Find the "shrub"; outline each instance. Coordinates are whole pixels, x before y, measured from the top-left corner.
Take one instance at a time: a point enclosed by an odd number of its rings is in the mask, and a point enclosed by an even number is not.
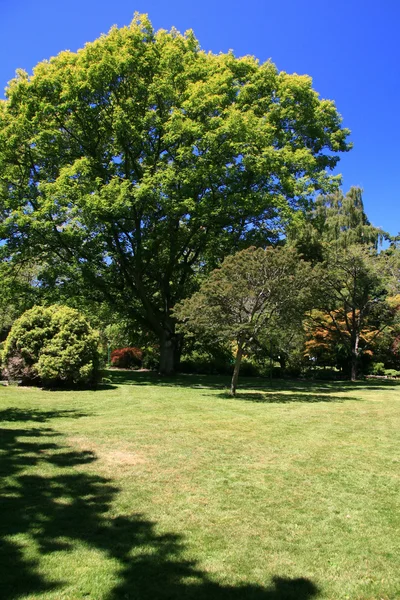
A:
[[[111,354],[111,365],[115,367],[124,368],[139,368],[142,363],[143,353],[139,348],[133,347],[125,347],[127,348],[115,349]]]
[[[383,362],[376,362],[378,363],[374,363],[370,369],[371,374],[376,375],[384,375],[385,373],[385,367]]]
[[[312,369],[308,369],[304,374],[305,378],[310,379],[324,381],[335,381],[344,379],[343,373],[333,368],[317,368]]]
[[[18,382],[24,385],[25,384],[33,383],[38,378],[37,374],[32,366],[27,365],[26,361],[19,355],[8,358],[6,365],[3,369],[2,374],[9,382]]]
[[[395,369],[385,369],[384,371],[384,375],[388,377],[399,377],[400,375],[400,371],[399,371]]]
[[[215,354],[214,355],[206,351],[203,352],[196,349],[182,356],[179,367],[179,371],[182,373],[198,374],[211,375],[218,374],[222,375],[231,374],[233,369],[233,361],[232,356],[225,356],[221,353]]]
[[[95,381],[98,373],[98,337],[84,317],[77,310],[64,306],[54,305],[49,307],[42,307],[38,306],[25,312],[13,325],[6,341],[3,353],[3,375],[10,381],[18,381],[23,384],[43,384],[44,386],[66,384],[87,384]]]
[[[255,361],[251,357],[245,356],[242,360],[240,368],[240,372],[242,376],[247,377],[256,377],[261,375],[260,365],[257,365]]]
[[[142,362],[142,368],[152,370],[157,370],[159,366],[160,357],[159,348],[152,346],[148,346],[144,348]]]

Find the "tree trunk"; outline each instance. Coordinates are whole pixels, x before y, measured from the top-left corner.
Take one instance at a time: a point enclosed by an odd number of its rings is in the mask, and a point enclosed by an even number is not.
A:
[[[357,379],[358,354],[359,354],[358,350],[359,342],[359,337],[357,334],[352,345],[351,369],[351,381],[356,381]]]
[[[351,365],[351,381],[356,381],[357,379],[357,356],[355,352],[353,350],[352,354]]]
[[[160,360],[159,371],[160,375],[171,375],[178,369],[180,358],[182,337],[170,332],[165,332],[160,341]]]
[[[243,343],[239,342],[235,360],[235,363],[234,370],[231,382],[230,393],[231,396],[236,396],[236,391],[239,373],[240,367],[241,362],[243,354]]]

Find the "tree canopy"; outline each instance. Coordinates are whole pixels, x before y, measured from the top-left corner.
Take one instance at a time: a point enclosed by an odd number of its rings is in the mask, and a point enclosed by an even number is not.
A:
[[[38,270],[35,265],[21,264],[14,266],[11,262],[3,261],[0,265],[0,343],[6,338],[14,320],[22,314],[27,309],[32,307],[36,302],[40,301],[40,294],[37,285]]]
[[[293,244],[304,256],[313,261],[323,261],[333,246],[338,250],[354,245],[360,245],[377,249],[382,240],[389,237],[387,233],[371,224],[365,212],[362,197],[362,189],[353,185],[345,195],[341,189],[332,193],[319,195],[310,210],[300,214],[289,226],[288,235],[289,243]]]
[[[246,351],[251,351],[251,347],[270,333],[275,333],[277,326],[283,332],[287,327],[302,328],[302,319],[309,295],[309,288],[311,269],[309,264],[304,262],[293,249],[286,247],[265,250],[251,247],[225,259],[220,268],[216,269],[203,283],[199,291],[176,307],[175,314],[181,321],[183,329],[201,337],[212,338],[217,341],[237,342],[236,362],[231,385],[231,394],[235,395],[242,355]]]
[[[2,254],[13,261],[37,260],[48,269],[44,281],[73,291],[80,285],[92,299],[109,302],[120,313],[154,332],[161,341],[161,370],[171,372],[178,343],[171,308],[196,288],[198,274],[215,267],[227,254],[252,244],[264,245],[276,240],[280,228],[297,208],[305,206],[316,191],[332,192],[339,180],[329,173],[339,161],[338,153],[349,149],[347,129],[341,127],[341,119],[332,100],[322,100],[313,88],[311,77],[279,72],[271,62],[261,63],[251,56],[237,58],[231,53],[217,55],[203,51],[191,30],[183,35],[174,30],[155,32],[146,16],[136,16],[130,26],[112,30],[76,53],[67,51],[37,65],[32,75],[20,70],[8,86],[6,100],[0,102],[0,202]]]
[[[360,355],[371,347],[372,343],[392,321],[399,305],[390,301],[390,275],[387,268],[387,257],[383,254],[379,255],[373,249],[357,244],[338,250],[335,246],[331,246],[324,262],[315,266],[315,275],[317,282],[314,307],[321,310],[311,313],[311,319],[315,326],[317,337],[326,332],[325,341],[333,336],[344,348],[351,370],[351,379],[356,380]]]

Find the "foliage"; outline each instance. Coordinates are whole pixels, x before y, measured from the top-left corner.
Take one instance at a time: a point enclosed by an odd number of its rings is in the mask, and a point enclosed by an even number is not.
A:
[[[328,381],[343,380],[343,374],[335,368],[325,368],[327,367],[320,368],[316,367],[312,367],[305,370],[304,371],[303,375],[305,379],[309,379],[317,381]]]
[[[280,365],[279,376],[283,375],[291,377],[298,377],[304,369],[306,362],[304,356],[305,333],[303,325],[303,318],[304,314],[300,305],[300,309],[294,316],[297,318],[288,320],[282,319],[278,320],[275,326],[271,323],[267,330],[260,334],[256,342],[252,347],[252,354],[259,363],[268,363],[268,372],[272,364],[277,363]],[[309,308],[312,304],[312,295],[311,282],[306,279],[303,284],[309,286],[307,302],[299,304],[304,304],[304,308]]]
[[[315,264],[320,263],[316,268],[314,308],[306,324],[306,334],[305,355],[320,365],[334,365],[355,379],[359,368],[369,369],[371,360],[386,361],[395,367],[395,340],[398,329],[396,325],[398,311],[395,300],[399,285],[399,253],[393,241],[389,249],[377,253],[378,245],[389,235],[370,223],[364,210],[361,189],[353,186],[345,196],[341,191],[318,197],[312,210],[302,219],[298,218],[289,231],[289,244],[297,248],[305,258]]]
[[[139,348],[133,347],[127,347],[118,349],[112,351],[111,356],[111,365],[115,367],[124,368],[139,368],[142,364],[143,352]]]
[[[85,319],[78,311],[64,306],[53,305],[49,307],[37,306],[25,312],[20,318],[15,321],[7,338],[3,353],[3,374],[10,380],[19,380],[23,383],[40,383],[46,386],[52,385],[90,383],[96,381],[98,366],[98,337]]]
[[[182,355],[179,370],[183,373],[213,375],[217,374],[222,375],[232,374],[233,365],[233,357],[232,352],[214,352],[206,347],[202,350],[194,349],[189,352]]]
[[[0,260],[0,341],[4,341],[15,319],[19,317],[23,312],[34,305],[40,298],[40,292],[37,283],[40,270],[38,266],[33,264],[16,264],[12,261],[1,260]]]
[[[219,341],[237,343],[236,361],[232,381],[231,392],[235,394],[241,359],[244,353],[251,350],[252,346],[267,335],[269,330],[275,332],[278,326],[282,328],[296,322],[301,324],[302,309],[307,300],[307,281],[310,277],[310,268],[293,249],[283,247],[265,250],[253,247],[226,258],[221,267],[212,272],[210,276],[202,285],[200,291],[176,307],[175,314],[181,321],[183,330],[197,336],[213,337]]]
[[[231,342],[226,343],[215,339],[212,334],[208,336],[204,335],[200,337],[189,335],[184,338],[185,342],[179,367],[179,371],[183,373],[216,374],[226,375],[232,373],[234,361],[234,349]]]
[[[371,374],[376,375],[384,375],[385,371],[385,367],[384,363],[380,362],[377,362],[372,365],[370,370]]]
[[[305,324],[306,340],[304,347],[304,353],[305,357],[313,361],[315,365],[322,366],[326,366],[333,365],[339,368],[346,376],[350,376],[351,338],[351,329],[350,325],[352,318],[352,312],[347,312],[347,322],[340,310],[333,310],[329,313],[317,310],[312,310]],[[373,354],[372,346],[377,334],[376,328],[366,326],[359,331],[359,359],[369,357],[371,358]],[[355,319],[359,318],[359,310],[355,310]]]
[[[400,371],[392,368],[385,368],[385,366],[383,362],[376,362],[371,365],[370,372],[370,374],[375,376],[398,377],[400,376]]]
[[[94,300],[104,299],[129,321],[136,321],[160,338],[162,371],[172,370],[174,354],[179,344],[170,310],[178,301],[195,291],[198,273],[214,268],[228,252],[276,239],[295,209],[306,204],[316,190],[330,191],[338,185],[338,177],[328,174],[338,163],[338,153],[349,149],[348,130],[341,127],[341,118],[332,101],[320,99],[310,77],[280,73],[271,62],[261,63],[251,56],[236,58],[231,52],[217,55],[202,51],[192,31],[182,35],[175,30],[155,32],[146,16],[136,17],[129,27],[115,28],[77,52],[66,51],[36,66],[32,77],[20,70],[10,83],[0,109],[0,211],[3,216],[0,233],[9,256],[40,260],[47,265],[49,285],[64,286],[66,295],[75,295],[79,287]]]
[[[154,371],[158,369],[160,362],[160,354],[159,347],[155,344],[151,345],[148,345],[143,348],[142,367],[144,369],[152,370]]]
[[[111,323],[106,326],[103,333],[108,346],[114,350],[119,348],[128,347],[130,346],[129,341],[129,337],[128,324],[124,321],[115,323]]]
[[[319,345],[319,349],[329,347],[335,339],[340,341],[344,349],[348,362],[351,366],[351,378],[356,380],[359,361],[362,354],[370,351],[371,344],[393,321],[398,309],[389,301],[389,277],[386,271],[385,255],[378,255],[375,251],[367,247],[353,245],[343,249],[329,248],[326,260],[315,268],[315,284],[316,292],[314,308],[318,309],[310,314],[311,328],[316,334],[314,341],[310,339],[308,350],[314,351]]]
[[[400,377],[400,371],[395,369],[385,369],[384,373],[387,377],[391,377],[395,378]]]
[[[356,245],[377,248],[384,238],[389,238],[388,234],[381,229],[371,225],[365,212],[362,197],[362,190],[354,186],[344,195],[340,189],[333,193],[318,196],[311,210],[305,213],[299,213],[289,228],[288,235],[289,243],[293,244],[303,256],[312,261],[323,261],[329,253],[330,249],[334,248],[338,251]]]
[[[400,354],[399,339],[400,341],[399,333],[400,325],[398,321],[399,317],[398,310],[397,313],[394,317],[393,321],[380,335],[372,344],[373,358],[373,362],[382,365],[386,368],[400,369]]]

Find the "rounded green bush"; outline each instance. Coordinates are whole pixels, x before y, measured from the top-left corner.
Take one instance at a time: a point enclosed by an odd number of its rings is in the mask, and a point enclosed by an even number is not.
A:
[[[48,307],[37,306],[25,312],[13,325],[6,341],[3,353],[3,375],[11,381],[18,381],[24,384],[58,385],[63,384],[87,384],[95,381],[98,373],[98,335],[91,327],[83,315],[76,310],[65,306],[55,305]]]

